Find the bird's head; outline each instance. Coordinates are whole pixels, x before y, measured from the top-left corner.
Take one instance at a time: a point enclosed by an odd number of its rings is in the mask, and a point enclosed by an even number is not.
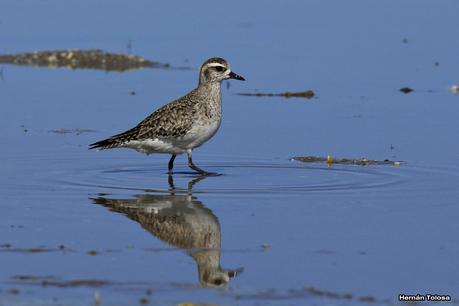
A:
[[[222,58],[210,58],[202,64],[200,71],[200,84],[212,82],[220,82],[227,79],[245,80],[243,77],[235,73],[231,70],[227,61]]]

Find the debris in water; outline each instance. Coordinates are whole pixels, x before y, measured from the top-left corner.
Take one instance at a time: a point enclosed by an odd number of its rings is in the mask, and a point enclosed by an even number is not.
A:
[[[150,68],[171,68],[170,64],[165,64],[148,60],[138,56],[128,54],[104,52],[104,51],[97,49],[91,50],[65,50],[43,51],[37,51],[28,53],[10,54],[0,55],[0,63],[41,67],[48,67],[55,68],[62,67],[72,69],[95,69],[109,71],[117,71],[121,72],[133,69]]]
[[[398,161],[392,161],[387,159],[385,160],[371,160],[366,158],[354,159],[345,159],[347,158],[341,159],[334,158],[329,155],[325,159],[325,157],[308,156],[294,157],[290,158],[290,160],[294,160],[304,162],[312,163],[316,163],[320,162],[325,163],[328,165],[336,164],[357,165],[365,166],[370,165],[389,165],[400,166],[402,162]]]
[[[20,293],[19,289],[13,288],[12,288],[8,290],[8,293],[14,295],[16,295]]]
[[[0,248],[0,252],[17,253],[39,253],[54,252],[61,251],[61,249],[57,249],[44,247],[37,247],[25,248],[11,247],[11,246],[7,248]]]
[[[269,249],[271,246],[267,243],[263,243],[262,245],[261,243],[261,248],[265,251]]]
[[[452,94],[457,95],[459,94],[459,84],[456,84],[452,85],[449,89],[449,90]]]
[[[404,87],[400,89],[401,92],[405,94],[406,94],[410,93],[414,91],[412,88],[406,87]]]
[[[76,135],[80,135],[84,133],[96,132],[96,130],[88,129],[82,129],[76,128],[78,129],[71,129],[59,128],[57,129],[53,129],[48,131],[49,133],[64,134],[68,134],[75,133]]]
[[[28,129],[24,126],[26,125],[20,125],[20,126],[23,130],[23,132],[27,133],[28,131]]]
[[[61,281],[58,280],[52,281],[43,280],[40,284],[44,287],[48,286],[50,287],[69,288],[86,287],[97,288],[110,285],[116,284],[110,281],[94,279],[75,279],[77,280]]]
[[[14,275],[16,276],[12,276],[11,279],[16,280],[26,281],[30,281],[41,280],[45,278],[39,276],[33,275]],[[53,278],[51,277],[46,277],[49,278]]]
[[[273,93],[239,93],[236,95],[247,96],[252,96],[261,97],[266,96],[270,97],[279,96],[287,98],[295,97],[302,98],[310,99],[314,97],[315,97],[315,93],[311,90],[306,90],[308,91],[298,92],[293,92]]]

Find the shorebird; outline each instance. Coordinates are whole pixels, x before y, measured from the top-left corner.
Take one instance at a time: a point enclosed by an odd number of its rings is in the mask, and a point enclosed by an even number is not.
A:
[[[177,155],[186,153],[188,158],[188,166],[203,175],[215,175],[215,173],[208,172],[198,167],[193,163],[192,156],[193,149],[199,147],[212,137],[220,127],[222,114],[221,103],[221,81],[229,79],[246,80],[231,70],[227,61],[221,58],[210,58],[201,65],[198,87],[182,97],[163,106],[148,116],[135,127],[124,132],[92,144],[89,149],[131,148],[145,154],[160,153],[172,154],[168,164],[168,172],[172,173],[174,162]]]

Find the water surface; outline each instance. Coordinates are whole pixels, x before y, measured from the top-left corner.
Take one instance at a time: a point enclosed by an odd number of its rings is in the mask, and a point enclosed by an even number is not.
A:
[[[103,2],[3,1],[0,13],[0,54],[74,48],[133,53],[153,61],[195,68],[195,70],[149,69],[111,73],[99,71],[0,66],[1,135],[0,166],[0,305],[94,305],[96,294],[103,305],[137,304],[174,305],[187,302],[223,305],[397,304],[398,294],[435,293],[448,294],[457,301],[459,294],[458,192],[459,155],[457,118],[459,99],[446,89],[459,81],[457,73],[459,45],[452,32],[459,26],[456,1],[417,1],[369,3],[365,1],[337,2],[318,1],[255,2],[233,1],[222,6],[209,2],[165,3],[110,1]],[[129,150],[87,151],[88,144],[132,127],[156,108],[188,91],[197,85],[197,71],[202,61],[213,56],[225,57],[247,81],[223,86],[224,118],[220,131],[209,143],[194,152],[194,160],[198,166],[224,175],[202,179],[189,171],[184,157],[176,158],[176,174],[170,179],[166,172],[168,155],[145,156]],[[288,159],[302,155],[401,160],[402,166],[366,166],[307,164]],[[250,97],[235,95],[241,92],[293,92],[313,89],[318,99],[286,99],[282,97]],[[406,95],[398,91],[407,85],[415,91]]]

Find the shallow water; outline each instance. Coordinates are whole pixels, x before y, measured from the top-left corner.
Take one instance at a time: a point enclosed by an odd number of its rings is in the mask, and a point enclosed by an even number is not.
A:
[[[0,14],[0,54],[71,48],[133,53],[158,62],[197,68],[206,58],[219,55],[228,59],[234,71],[246,77],[246,82],[232,81],[230,87],[223,86],[224,118],[220,131],[210,142],[194,152],[196,165],[223,176],[201,178],[190,172],[183,157],[176,158],[176,174],[170,179],[166,172],[168,155],[145,156],[129,150],[87,151],[88,144],[132,127],[154,109],[192,89],[197,84],[197,70],[144,69],[115,74],[97,71],[0,66],[1,135],[0,166],[0,305],[93,305],[98,294],[102,305],[142,304],[173,305],[187,302],[222,305],[397,304],[398,294],[439,293],[459,299],[458,187],[459,177],[458,123],[459,99],[446,89],[459,81],[457,73],[459,44],[451,31],[459,26],[456,1],[417,1],[370,3],[364,1],[338,2],[266,2],[261,10],[258,3],[232,2],[219,9],[209,2],[185,3],[175,6],[162,2],[72,2],[71,12],[68,3],[4,1]],[[401,166],[364,166],[311,164],[288,160],[302,155],[401,160]],[[240,92],[293,92],[313,89],[318,99],[238,96]],[[206,283],[199,271],[212,275],[230,271],[237,272],[222,289]],[[179,233],[186,224],[189,246],[169,233]],[[416,90],[406,95],[398,91],[406,85]],[[209,240],[199,240],[202,233]]]

